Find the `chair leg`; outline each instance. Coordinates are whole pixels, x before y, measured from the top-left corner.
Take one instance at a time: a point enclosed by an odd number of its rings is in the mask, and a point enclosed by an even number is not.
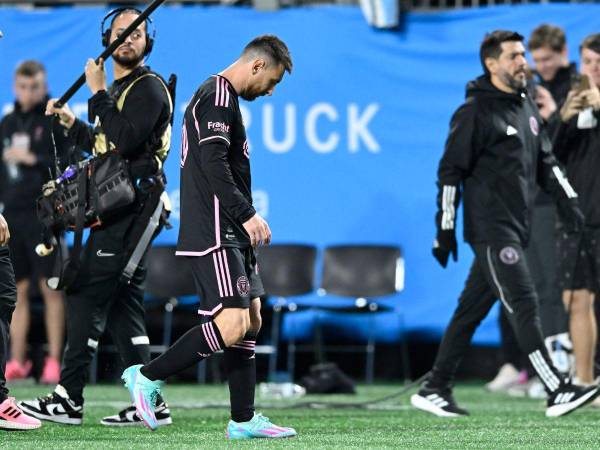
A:
[[[269,360],[268,377],[269,381],[274,381],[277,368],[277,363],[279,344],[281,311],[280,298],[277,303],[273,308],[273,313],[271,333],[271,344],[273,348],[273,352],[269,356]]]
[[[296,346],[295,342],[293,338],[288,341],[287,364],[287,370],[292,381],[293,379],[294,381],[295,362],[295,358]]]
[[[171,298],[164,306],[163,334],[162,344],[165,350],[170,346],[171,342],[172,335],[173,313],[175,305],[177,301],[176,298]]]
[[[366,384],[372,384],[374,379],[374,371],[375,343],[373,338],[371,337],[368,342],[366,348]]]
[[[98,359],[98,349],[96,349],[89,368],[89,384],[96,384],[97,382]]]
[[[204,361],[199,362],[197,366],[197,382],[200,384],[206,384],[206,378],[207,372],[206,368],[207,364],[207,360],[202,360]]]
[[[400,326],[401,338],[401,351],[403,372],[404,382],[406,383],[410,381],[411,377],[410,362],[408,344],[406,337],[403,316],[401,313],[398,313]]]

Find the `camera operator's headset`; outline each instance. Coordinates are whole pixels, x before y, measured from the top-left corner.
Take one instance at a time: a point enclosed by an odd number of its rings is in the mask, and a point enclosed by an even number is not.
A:
[[[121,7],[112,10],[105,15],[101,23],[101,42],[104,47],[109,47],[113,23],[117,16],[126,11],[136,12],[141,15],[142,11],[134,7]],[[149,16],[146,20],[146,46],[143,55],[146,56],[150,54],[153,48],[156,32],[152,19]],[[105,24],[110,18],[110,26],[105,30]],[[151,28],[151,33],[149,32],[149,28]]]

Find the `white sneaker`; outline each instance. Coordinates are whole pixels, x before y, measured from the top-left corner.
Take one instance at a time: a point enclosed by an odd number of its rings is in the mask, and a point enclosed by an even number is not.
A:
[[[511,363],[505,363],[500,369],[498,373],[494,379],[485,385],[486,389],[491,392],[506,392],[510,387],[520,383],[521,379],[520,373]]]

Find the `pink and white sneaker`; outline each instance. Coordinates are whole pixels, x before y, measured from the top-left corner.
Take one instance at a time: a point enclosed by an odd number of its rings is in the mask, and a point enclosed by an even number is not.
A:
[[[32,367],[32,363],[29,359],[22,365],[18,360],[12,359],[6,363],[5,376],[7,381],[13,381],[27,378],[31,371]]]
[[[50,357],[46,357],[44,366],[42,374],[40,378],[40,383],[53,385],[57,384],[60,380],[60,364],[58,360],[54,358]]]
[[[11,430],[29,430],[36,429],[41,427],[41,421],[37,419],[24,414],[20,408],[15,404],[14,397],[10,397],[0,404],[0,429]]]

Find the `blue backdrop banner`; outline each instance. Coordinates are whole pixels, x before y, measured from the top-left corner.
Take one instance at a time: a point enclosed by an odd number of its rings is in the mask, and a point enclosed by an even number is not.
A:
[[[406,278],[404,291],[390,301],[403,311],[408,328],[440,336],[454,307],[473,256],[465,244],[459,248],[459,262],[442,271],[431,256],[430,249],[434,235],[435,175],[452,112],[463,99],[465,83],[481,73],[477,49],[485,32],[500,28],[514,29],[527,36],[542,21],[563,26],[567,33],[571,58],[578,60],[577,46],[585,35],[600,30],[600,5],[550,5],[512,6],[409,15],[405,34],[377,31],[367,25],[358,8],[333,6],[287,9],[267,14],[244,8],[181,6],[162,6],[153,17],[157,30],[156,43],[148,64],[166,77],[174,71],[179,77],[172,153],[166,165],[169,194],[176,208],[172,216],[174,228],[161,234],[157,243],[175,243],[178,229],[180,123],[186,104],[199,84],[210,75],[219,72],[236,59],[245,44],[258,34],[275,33],[287,43],[294,58],[294,70],[276,89],[273,96],[242,104],[251,148],[255,205],[258,211],[270,222],[275,242],[305,242],[323,246],[345,243],[382,243],[402,246],[405,256]],[[30,58],[41,60],[48,68],[50,91],[59,96],[83,70],[86,59],[100,54],[100,21],[107,10],[97,7],[27,10],[0,7],[0,27],[5,36],[0,42],[0,102],[5,112],[11,107],[13,70],[18,62]],[[495,343],[498,339],[494,313],[476,334],[476,343]],[[80,117],[86,118],[89,92],[85,86],[69,103]]]

